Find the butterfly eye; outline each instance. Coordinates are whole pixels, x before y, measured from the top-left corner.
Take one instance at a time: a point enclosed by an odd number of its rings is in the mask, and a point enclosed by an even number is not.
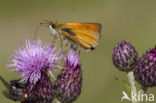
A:
[[[54,30],[56,27],[56,25],[52,23],[51,26]]]

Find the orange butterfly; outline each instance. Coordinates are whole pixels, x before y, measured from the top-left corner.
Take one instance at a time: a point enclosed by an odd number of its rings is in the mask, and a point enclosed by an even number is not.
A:
[[[52,33],[53,34],[58,36],[64,39],[64,38],[68,40],[70,40],[77,44],[83,48],[88,51],[95,49],[95,47],[98,43],[101,36],[100,34],[101,30],[101,24],[95,23],[70,23],[54,22],[56,23],[52,22],[48,22],[48,24],[49,28]],[[45,23],[40,23],[43,24],[47,24],[47,22]]]

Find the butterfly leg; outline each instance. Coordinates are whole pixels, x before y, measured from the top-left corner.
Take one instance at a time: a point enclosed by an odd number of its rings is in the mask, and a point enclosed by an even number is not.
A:
[[[50,35],[52,38],[51,44],[53,44],[54,46],[55,42],[56,38],[57,40],[57,36],[50,33]]]
[[[63,40],[60,36],[58,39],[60,41],[61,51],[63,50]]]
[[[67,53],[69,41],[66,39],[64,39],[65,47],[65,52],[64,50],[65,54]]]

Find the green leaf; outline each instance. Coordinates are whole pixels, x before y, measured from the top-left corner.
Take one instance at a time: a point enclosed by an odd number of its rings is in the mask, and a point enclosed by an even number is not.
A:
[[[116,77],[115,79],[117,80],[125,87],[126,91],[129,95],[130,97],[131,95],[131,88],[129,82],[128,82],[124,80],[120,80],[120,79]]]

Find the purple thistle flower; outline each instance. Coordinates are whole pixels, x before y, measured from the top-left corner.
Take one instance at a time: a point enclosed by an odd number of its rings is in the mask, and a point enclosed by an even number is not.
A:
[[[24,88],[22,89],[26,91],[28,95],[28,99],[24,102],[27,103],[47,103],[51,103],[54,97],[54,89],[49,77],[48,76],[47,71],[48,73],[48,70],[52,77],[54,77],[51,71],[51,70],[55,70],[57,68],[62,68],[57,64],[63,60],[63,55],[61,51],[60,50],[56,50],[56,46],[54,46],[50,44],[44,44],[39,40],[30,42],[28,39],[26,42],[26,46],[21,45],[21,49],[19,46],[18,50],[15,51],[15,55],[11,56],[11,60],[12,64],[9,64],[8,67],[14,67],[13,71],[15,71],[19,73],[21,73],[20,79],[23,78],[24,84]]]
[[[119,70],[129,72],[127,71],[131,71],[135,66],[138,60],[138,55],[134,47],[129,43],[125,41],[118,43],[118,45],[114,48],[114,52],[112,56],[113,62],[114,64]]]
[[[82,72],[81,68],[79,64],[79,60],[80,52],[79,53],[77,56],[76,51],[77,49],[72,46],[74,45],[71,45],[70,51],[67,57],[64,58],[65,62],[65,65],[61,72],[58,76],[56,81],[55,82],[54,86],[55,94],[58,100],[62,103],[71,103],[77,99],[81,92],[82,80]]]
[[[11,60],[12,64],[9,64],[8,67],[14,67],[16,68],[12,70],[15,71],[19,73],[21,73],[21,79],[23,76],[23,81],[25,82],[29,82],[30,84],[35,85],[37,81],[41,78],[41,73],[43,72],[47,73],[47,71],[49,71],[51,75],[51,71],[49,70],[54,70],[55,68],[59,68],[61,67],[57,65],[63,57],[63,56],[58,49],[58,51],[56,51],[56,47],[50,44],[43,44],[40,40],[36,41],[29,42],[31,41],[27,40],[26,42],[26,46],[25,48],[22,44],[20,49],[20,46],[19,49],[15,51],[15,55],[11,56]]]
[[[137,81],[141,84],[146,87],[151,87],[156,86],[156,48],[153,49],[149,51],[140,58],[140,60],[139,60],[137,65],[135,69],[134,70],[134,74],[136,81]]]

